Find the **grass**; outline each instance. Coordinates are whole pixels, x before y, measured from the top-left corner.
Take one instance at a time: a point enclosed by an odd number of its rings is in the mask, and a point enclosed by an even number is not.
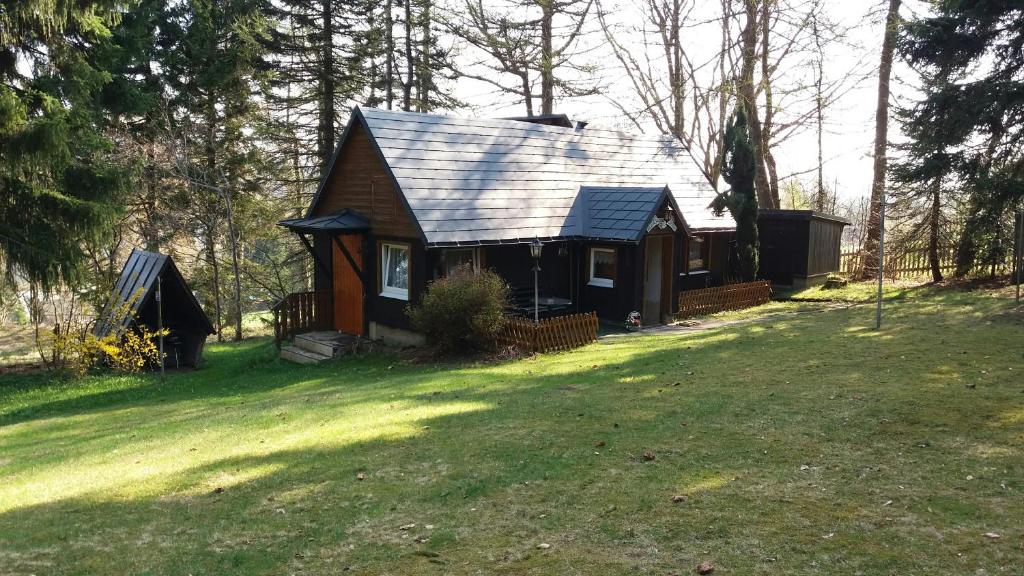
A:
[[[678,335],[621,337],[571,352],[499,364],[410,365],[391,355],[366,355],[312,368],[283,364],[265,339],[208,347],[206,368],[167,378],[98,376],[68,383],[48,383],[39,375],[0,376],[0,572],[7,574],[580,574],[692,573],[699,561],[712,560],[720,574],[1010,574],[1024,566],[1024,380],[1024,322],[1007,293],[924,289],[890,303],[882,331],[872,331],[873,308],[856,306]]]
[[[39,358],[34,342],[34,330],[31,325],[9,324],[0,325],[0,366],[38,362]]]

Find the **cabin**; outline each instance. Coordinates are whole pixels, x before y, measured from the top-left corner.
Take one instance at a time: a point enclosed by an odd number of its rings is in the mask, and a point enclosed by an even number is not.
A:
[[[828,275],[839,272],[843,227],[850,225],[850,221],[837,216],[810,210],[758,210],[758,232],[760,247],[760,260],[759,275],[774,285],[798,288],[804,288],[824,283]]]
[[[110,298],[92,332],[100,337],[129,330],[134,326],[143,325],[155,333],[161,325],[170,332],[164,339],[165,368],[199,367],[207,337],[215,332],[209,319],[170,256],[134,248],[122,270]]]
[[[431,281],[451,273],[459,265],[493,269],[511,285],[516,313],[533,316],[535,264],[540,296],[536,305],[541,316],[593,311],[604,321],[622,324],[630,312],[639,311],[646,325],[666,322],[676,310],[680,291],[719,285],[729,276],[735,224],[728,214],[716,215],[709,207],[716,193],[681,143],[671,137],[635,134],[592,128],[560,116],[482,120],[356,107],[305,217],[279,222],[300,237],[316,263],[314,293],[291,294],[292,329],[330,329],[370,338],[417,344],[405,308],[417,302]],[[540,243],[539,258],[533,259],[530,244]]]

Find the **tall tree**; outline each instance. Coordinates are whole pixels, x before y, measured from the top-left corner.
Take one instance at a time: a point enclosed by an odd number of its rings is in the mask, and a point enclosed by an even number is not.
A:
[[[900,24],[899,12],[902,0],[889,0],[881,51],[878,78],[875,118],[875,131],[873,155],[873,172],[871,194],[871,210],[866,234],[864,268],[862,273],[864,278],[871,278],[881,274],[878,251],[882,230],[882,204],[884,200],[887,174],[887,161],[890,83],[894,55]]]
[[[894,208],[895,215],[909,221],[905,231],[907,236],[914,239],[926,238],[928,261],[933,281],[938,282],[942,280],[940,248],[946,243],[944,233],[948,226],[943,210],[943,204],[951,200],[952,190],[947,186],[952,177],[953,164],[951,155],[946,150],[945,135],[936,132],[936,125],[918,116],[921,106],[897,110],[908,141],[898,147],[903,152],[901,160],[894,164],[892,171]],[[940,70],[935,73],[926,76],[922,87],[926,93],[943,89],[949,80],[949,70]]]
[[[472,65],[460,74],[490,84],[504,94],[512,95],[524,103],[527,116],[536,115],[535,100],[540,99],[540,114],[553,113],[555,99],[560,96],[582,96],[594,94],[598,91],[592,78],[593,68],[581,62],[583,50],[579,46],[594,0],[517,0],[506,11],[485,7],[482,0],[467,0],[464,15],[451,17],[450,30],[483,56],[476,63],[487,72],[475,72]]]
[[[733,41],[730,28],[732,0],[722,0],[722,20],[719,49],[712,59],[705,60],[690,54],[682,33],[699,25],[692,0],[647,0],[640,5],[644,26],[637,32],[633,20],[617,21],[614,9],[599,2],[595,10],[604,37],[629,81],[629,85],[639,102],[639,110],[624,100],[612,99],[612,103],[638,127],[646,120],[653,123],[660,132],[674,136],[682,142],[712,185],[718,188],[725,130],[731,98],[732,64],[731,52]],[[643,37],[641,42],[633,42],[638,33]]]
[[[98,66],[98,53],[106,48],[118,16],[114,2],[88,4],[39,2],[35,0],[11,0],[0,7],[0,140],[4,141],[0,149],[0,265],[9,278],[15,272],[46,291],[62,282],[74,283],[81,279],[83,261],[82,242],[104,238],[120,211],[119,200],[126,187],[126,167],[120,164],[109,139],[105,136],[107,104],[102,97],[103,88],[110,82],[110,73]]]
[[[736,234],[737,252],[743,278],[748,281],[756,278],[759,265],[759,245],[757,225],[758,204],[755,183],[756,162],[753,138],[748,128],[744,106],[738,106],[726,130],[725,143],[725,154],[722,169],[722,178],[731,186],[728,190],[717,195],[711,207],[718,213],[728,210],[736,222]]]
[[[910,22],[900,43],[900,52],[913,66],[927,69],[934,73],[949,73],[949,81],[927,86],[924,100],[914,109],[914,125],[928,125],[948,152],[950,167],[970,194],[967,219],[958,244],[957,275],[967,274],[980,262],[989,265],[991,272],[1006,249],[1010,212],[1024,203],[1024,79],[1021,73],[1024,67],[1024,4],[1011,0],[936,2],[934,14]]]
[[[222,321],[220,245],[225,231],[231,267],[232,303],[229,315],[234,325],[234,339],[242,338],[242,306],[239,240],[235,219],[236,209],[252,179],[250,173],[259,149],[245,134],[262,112],[254,93],[261,87],[266,28],[264,16],[268,8],[262,0],[191,0],[178,7],[168,25],[169,42],[175,45],[166,67],[173,78],[175,135],[181,139],[176,165],[179,175],[186,180],[190,194],[187,206],[199,228],[196,236],[203,241],[208,265],[212,272],[218,334],[221,338]]]

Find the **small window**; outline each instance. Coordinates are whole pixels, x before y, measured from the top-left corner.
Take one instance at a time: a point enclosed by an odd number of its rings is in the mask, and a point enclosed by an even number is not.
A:
[[[409,249],[407,245],[388,244],[381,244],[381,290],[380,295],[386,297],[405,300],[409,300]]]
[[[459,266],[469,265],[473,271],[479,270],[479,262],[477,250],[473,248],[466,248],[462,249],[451,249],[445,250],[444,254],[445,272],[446,276],[451,276]]]
[[[616,250],[607,248],[592,248],[590,252],[590,275],[588,284],[592,286],[614,288],[615,271],[616,265]]]
[[[705,270],[704,239],[694,236],[690,236],[689,239],[688,270],[691,272]]]

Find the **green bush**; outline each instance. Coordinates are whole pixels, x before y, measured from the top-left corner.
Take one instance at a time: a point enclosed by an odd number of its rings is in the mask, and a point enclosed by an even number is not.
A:
[[[419,305],[410,307],[408,311],[414,329],[423,334],[430,345],[447,354],[462,353],[494,348],[496,337],[505,324],[505,313],[508,303],[508,287],[500,276],[491,270],[475,272],[468,266],[458,268],[452,275],[432,282],[428,287]]]

